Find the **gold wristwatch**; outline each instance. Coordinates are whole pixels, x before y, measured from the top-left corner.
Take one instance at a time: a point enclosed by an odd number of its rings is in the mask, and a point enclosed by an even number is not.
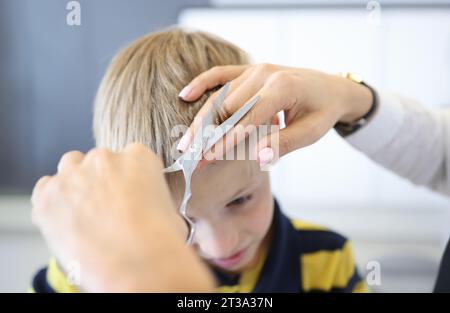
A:
[[[334,128],[340,135],[344,137],[349,135],[355,132],[359,129],[367,124],[371,119],[376,111],[378,107],[378,95],[376,91],[372,87],[365,83],[359,75],[348,72],[339,73],[339,76],[350,80],[356,83],[363,85],[369,89],[372,95],[372,103],[370,108],[368,112],[363,116],[357,120],[353,122],[349,123],[339,122],[335,124]]]

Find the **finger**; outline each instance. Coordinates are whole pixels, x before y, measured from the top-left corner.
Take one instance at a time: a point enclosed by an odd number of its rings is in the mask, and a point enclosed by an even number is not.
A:
[[[222,106],[221,119],[222,121],[229,117],[238,110],[245,104],[249,102],[263,86],[267,77],[269,77],[267,67],[259,66],[258,67],[250,68],[237,79],[232,82],[232,91],[228,93]],[[215,99],[207,100],[210,101],[204,106],[209,109],[212,105],[211,102]],[[228,140],[231,141],[236,132],[230,134]],[[241,125],[246,126],[243,122],[241,122]],[[265,124],[269,120],[264,120]],[[218,144],[223,144],[223,142],[219,142]],[[277,90],[275,91],[279,92],[281,91]],[[190,136],[193,133],[189,133]],[[227,150],[223,152],[229,151]]]
[[[143,156],[146,157],[153,154],[150,149],[145,146],[144,144],[135,142],[137,143],[131,143],[126,146],[123,151],[122,151],[124,155]]]
[[[84,158],[84,154],[79,151],[71,151],[64,154],[58,164],[57,169],[58,173],[68,168],[78,165],[82,162]]]
[[[42,192],[43,188],[47,185],[48,182],[51,178],[51,176],[44,176],[40,178],[35,185],[32,192],[31,201],[33,207],[36,207],[41,197]]]
[[[229,87],[227,92],[224,98],[223,103],[219,103],[219,118],[223,119],[231,115],[230,113],[230,109],[227,104],[231,99],[236,98],[235,93],[242,94],[242,86],[248,86],[248,80],[251,79],[251,75],[253,72],[253,68],[249,68],[240,75],[240,76],[230,81]],[[222,88],[210,96],[200,110],[196,116],[201,117],[205,116],[211,109],[214,106],[215,102],[222,92],[224,87]],[[248,99],[252,95],[251,92],[247,91],[248,96],[243,99],[244,100]],[[241,102],[240,105],[244,105]],[[257,91],[259,88],[258,89],[253,91]],[[243,98],[242,96],[239,98]]]
[[[105,148],[94,148],[89,151],[86,154],[80,165],[81,168],[84,173],[98,174],[101,173],[105,174],[110,170],[114,163],[113,161],[118,154],[114,152],[109,149]]]
[[[244,72],[251,65],[229,65],[227,66],[217,66],[210,69],[206,71],[199,75],[190,82],[187,86],[183,88],[179,95],[183,100],[191,102],[196,100],[208,90],[225,83],[236,78]]]
[[[206,160],[212,160],[220,158],[247,137],[248,133],[247,129],[251,126],[255,127],[267,123],[276,114],[281,111],[291,109],[297,100],[293,94],[293,89],[297,83],[286,71],[279,71],[272,75],[269,75],[264,85],[252,99],[248,99],[246,103],[253,100],[259,96],[259,100],[247,114],[237,123],[235,127],[228,132],[227,135],[218,142],[215,148],[220,148],[215,151],[210,151],[205,154]],[[267,66],[262,66],[259,70],[255,71],[255,74],[268,72]]]
[[[222,115],[223,119],[224,119],[230,116],[242,107],[246,103],[256,95],[264,85],[266,79],[258,69],[259,68],[253,68],[242,75],[236,82],[233,89],[225,99],[223,106],[223,110]]]
[[[177,145],[177,150],[181,152],[186,151],[198,131],[202,126],[202,122],[210,110],[213,104],[213,102],[220,94],[223,90],[223,86],[221,89],[211,95],[209,98],[214,100],[210,103],[207,101],[200,109],[195,116],[193,121],[186,131],[180,139]]]
[[[127,145],[123,151],[123,154],[126,155],[135,157],[146,160],[148,159],[155,160],[159,160],[156,154],[145,145],[141,143],[137,142],[135,142]]]
[[[213,149],[205,153],[205,159],[209,161],[222,158],[225,154],[233,148],[248,136],[252,130],[263,124],[267,123],[278,112],[282,110],[284,105],[283,102],[277,101],[274,96],[274,92],[271,85],[266,85],[262,88],[261,88],[253,98],[247,100],[246,103],[252,101],[259,96],[259,100],[245,116],[222,138],[217,142]]]
[[[162,168],[163,167],[162,162],[162,161],[152,150],[143,144],[141,143],[132,143],[128,145],[127,145],[123,151],[122,156],[129,156],[134,158],[148,163],[149,162]]]
[[[203,120],[211,110],[215,102],[222,92],[224,87],[223,87],[211,95],[197,113],[193,121],[187,130],[178,143],[177,150],[184,152],[192,141],[198,131],[202,126]],[[227,100],[241,84],[247,80],[251,72],[251,68],[244,72],[244,73],[234,80],[230,82],[227,93],[224,99],[224,103],[226,103]],[[227,113],[225,108],[227,104],[223,104],[221,106],[222,110],[218,111],[219,116],[226,117],[228,113]]]
[[[328,114],[318,111],[301,117],[278,132],[274,132],[263,138],[258,142],[257,149],[258,161],[264,165],[269,163],[273,163],[279,158],[293,151],[313,144],[325,135],[335,123],[332,114]],[[269,160],[266,148],[271,148],[273,151],[273,156]]]

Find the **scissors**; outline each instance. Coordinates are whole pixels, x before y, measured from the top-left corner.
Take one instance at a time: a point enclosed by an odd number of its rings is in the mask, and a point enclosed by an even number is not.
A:
[[[192,218],[187,215],[187,205],[192,195],[191,188],[191,180],[193,173],[202,157],[203,153],[206,152],[213,146],[233,127],[239,122],[242,118],[259,100],[260,96],[255,97],[254,99],[247,103],[238,110],[221,124],[216,127],[213,132],[211,129],[215,117],[214,113],[220,109],[230,85],[228,81],[224,86],[217,99],[213,102],[213,106],[202,120],[201,127],[195,135],[191,144],[187,150],[171,165],[163,170],[165,173],[182,171],[185,179],[185,188],[182,202],[178,211],[188,225],[189,231],[186,243],[191,246],[194,237],[195,229],[195,224]],[[209,127],[210,132],[206,132],[207,127]]]

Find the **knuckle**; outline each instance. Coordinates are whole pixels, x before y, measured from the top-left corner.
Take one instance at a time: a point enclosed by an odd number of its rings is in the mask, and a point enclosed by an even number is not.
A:
[[[269,82],[272,84],[276,86],[278,87],[276,88],[284,88],[289,86],[291,82],[291,76],[288,72],[284,71],[278,71],[270,75]]]
[[[64,153],[61,158],[61,160],[68,159],[69,159],[77,152],[73,151],[69,151],[69,152]]]
[[[144,144],[140,143],[134,143],[129,145],[128,145],[123,156],[127,159],[129,160],[134,159],[150,159],[153,157],[151,152]]]
[[[275,70],[275,66],[273,64],[267,63],[261,63],[256,65],[256,72],[259,74],[268,74],[274,71]]]
[[[133,142],[135,143],[132,143],[127,146],[127,150],[132,152],[141,153],[147,151],[147,149],[145,145],[141,143],[137,142]]]
[[[90,151],[89,151],[86,157],[87,159],[100,160],[104,161],[109,160],[110,156],[111,158],[111,153],[108,149],[104,148],[96,148]]]
[[[78,151],[71,151],[64,153],[61,158],[59,163],[61,164],[71,160],[75,158],[79,155],[80,152]]]
[[[145,160],[149,160],[153,163],[157,164],[163,167],[163,163],[161,159],[145,145],[137,142],[138,143],[133,143],[128,146],[127,147],[127,152],[134,156],[138,158],[142,158]]]
[[[51,176],[47,175],[42,177],[37,181],[36,186],[39,187],[44,186],[44,184],[48,182],[50,180]]]
[[[31,198],[31,203],[34,205],[38,203],[42,198],[43,187],[47,184],[50,179],[50,176],[47,175],[40,178],[36,183],[33,189],[32,195]]]
[[[48,208],[49,197],[53,194],[58,194],[58,189],[60,186],[56,175],[52,180],[49,176],[45,176],[38,181],[39,186],[35,192],[33,193],[32,200],[33,205],[37,211],[41,211]]]

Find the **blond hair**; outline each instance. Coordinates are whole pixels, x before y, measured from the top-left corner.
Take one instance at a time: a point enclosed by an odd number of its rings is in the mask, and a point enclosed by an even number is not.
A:
[[[209,96],[208,92],[193,104],[187,104],[178,98],[179,91],[199,74],[215,66],[238,64],[247,64],[249,61],[246,53],[231,43],[205,32],[189,32],[176,27],[163,31],[152,33],[137,40],[116,55],[109,66],[100,85],[95,101],[93,127],[95,141],[98,147],[106,147],[118,152],[131,142],[139,142],[144,144],[154,151],[163,161],[166,167],[174,160],[171,154],[171,147],[180,138],[171,136],[171,130],[176,125],[190,125],[199,109]]]

